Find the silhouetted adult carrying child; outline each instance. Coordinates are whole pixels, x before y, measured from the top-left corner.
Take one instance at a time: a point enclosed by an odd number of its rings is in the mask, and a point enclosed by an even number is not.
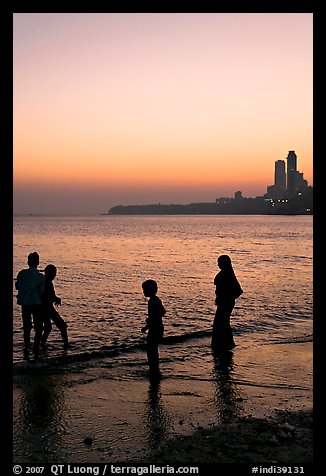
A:
[[[61,299],[56,295],[53,283],[57,273],[57,268],[52,264],[50,264],[45,267],[44,271],[45,281],[44,292],[42,296],[42,308],[44,328],[42,337],[41,341],[41,345],[44,346],[51,331],[52,327],[51,321],[53,321],[57,328],[60,330],[64,346],[64,350],[68,348],[68,342],[67,325],[56,309],[55,310],[54,305],[61,305]]]
[[[149,298],[148,303],[148,316],[146,320],[146,325],[140,330],[144,333],[148,331],[147,336],[147,354],[150,376],[154,378],[160,378],[159,363],[159,353],[158,348],[163,338],[164,331],[163,316],[167,313],[160,299],[157,295],[156,296],[158,288],[156,281],[152,280],[146,280],[142,285],[144,296]]]
[[[218,257],[217,263],[220,270],[214,280],[216,298],[215,302],[217,306],[213,325],[212,336],[212,347],[214,352],[222,352],[230,350],[235,347],[232,330],[230,324],[230,320],[231,314],[235,305],[235,301],[243,292],[234,272],[230,257],[227,255],[222,255]]]

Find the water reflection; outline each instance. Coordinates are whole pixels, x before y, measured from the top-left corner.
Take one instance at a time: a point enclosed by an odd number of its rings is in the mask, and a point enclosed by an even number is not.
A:
[[[146,436],[149,449],[154,449],[158,447],[161,442],[165,439],[168,433],[168,428],[170,424],[170,419],[162,403],[161,397],[160,384],[160,380],[151,380],[149,383],[148,394],[145,409]]]
[[[20,387],[22,391],[20,399],[18,416],[17,420],[14,424],[14,453],[15,461],[20,462],[57,462],[62,460],[62,451],[61,438],[63,426],[62,420],[64,403],[63,376],[51,375],[37,372],[36,374],[29,373],[23,377]]]
[[[243,399],[241,390],[233,380],[234,370],[234,358],[233,353],[231,351],[221,354],[213,353],[213,380],[215,387],[215,393],[214,397],[217,410],[218,420],[222,423],[227,423],[239,417],[243,407]]]

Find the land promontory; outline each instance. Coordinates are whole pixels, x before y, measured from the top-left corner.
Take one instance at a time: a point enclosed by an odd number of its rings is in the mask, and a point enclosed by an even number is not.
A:
[[[304,193],[300,193],[290,198],[285,198],[276,200],[266,197],[246,198],[236,195],[235,198],[222,197],[215,200],[215,202],[201,203],[177,204],[165,204],[159,203],[155,204],[135,205],[118,205],[109,209],[108,214],[111,215],[193,215],[240,214],[246,215],[249,214],[262,214],[271,215],[275,214],[294,215],[313,215],[313,196],[312,189]]]

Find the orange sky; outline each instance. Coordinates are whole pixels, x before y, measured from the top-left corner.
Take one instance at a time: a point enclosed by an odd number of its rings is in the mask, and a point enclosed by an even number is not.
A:
[[[220,196],[232,196],[236,190],[241,190],[244,196],[261,196],[274,181],[274,161],[281,159],[285,160],[289,150],[295,150],[298,158],[298,168],[312,186],[312,14],[308,13],[203,13],[67,14],[15,13],[14,18],[14,213],[98,214],[117,204],[154,203],[188,203],[192,201],[213,201]]]

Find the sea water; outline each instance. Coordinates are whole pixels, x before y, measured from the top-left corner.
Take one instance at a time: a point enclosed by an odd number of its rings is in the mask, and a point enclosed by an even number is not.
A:
[[[62,306],[57,309],[67,323],[71,347],[68,355],[94,355],[105,352],[127,350],[144,342],[144,336],[140,331],[146,318],[147,301],[142,292],[141,283],[147,279],[155,279],[158,284],[158,295],[163,302],[167,312],[164,318],[166,339],[199,339],[210,334],[215,311],[213,279],[218,271],[216,260],[220,254],[227,254],[231,257],[234,269],[245,293],[237,300],[232,316],[232,325],[237,343],[241,344],[311,338],[313,306],[312,259],[313,250],[312,235],[312,216],[104,216],[82,217],[14,217],[14,279],[20,269],[27,267],[27,255],[34,250],[40,254],[40,271],[52,262],[57,268],[57,276],[54,282],[57,295],[62,298]],[[13,287],[14,309],[14,362],[22,361],[22,327],[20,306],[16,304],[16,292]],[[62,355],[62,344],[59,332],[54,325],[48,340],[51,357]]]

